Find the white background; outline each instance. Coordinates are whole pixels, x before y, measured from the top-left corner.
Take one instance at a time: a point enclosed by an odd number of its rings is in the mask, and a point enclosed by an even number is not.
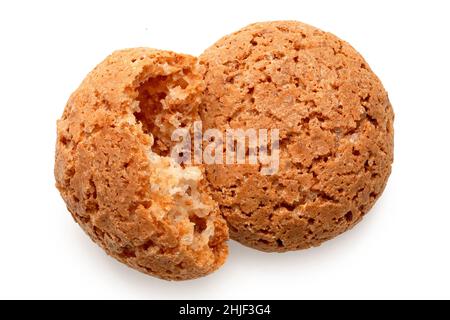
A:
[[[257,299],[372,298],[450,298],[450,216],[449,201],[450,179],[449,168],[450,92],[449,1],[340,1],[165,1],[71,1],[0,1],[0,171],[0,298],[68,298],[205,299],[252,298]],[[231,241],[229,260],[219,271],[205,278],[180,283],[163,281],[136,272],[108,257],[89,239],[73,221],[54,186],[53,169],[56,123],[70,94],[90,70],[113,50],[126,47],[148,46],[198,55],[220,37],[255,21],[297,19],[332,32],[349,42],[362,53],[388,89],[395,112],[395,164],[387,189],[370,214],[353,230],[315,249],[281,254],[259,253]]]

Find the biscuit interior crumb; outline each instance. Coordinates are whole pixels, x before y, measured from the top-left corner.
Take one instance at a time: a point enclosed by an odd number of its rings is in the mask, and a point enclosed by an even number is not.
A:
[[[138,90],[139,111],[135,113],[136,119],[142,123],[144,132],[150,134],[154,139],[153,151],[161,155],[166,156],[170,154],[171,138],[171,134],[175,129],[188,126],[196,115],[197,109],[190,104],[186,99],[189,94],[186,90],[189,85],[189,71],[185,70],[166,75],[162,75],[150,78],[141,83]],[[191,79],[192,83],[197,79]]]
[[[150,209],[154,216],[169,223],[177,228],[180,236],[180,245],[191,246],[194,251],[207,245],[214,234],[214,217],[209,215],[214,209],[214,201],[201,193],[198,186],[202,178],[202,172],[199,167],[181,165],[169,156],[172,147],[171,134],[175,129],[189,127],[194,121],[198,114],[195,104],[186,99],[189,94],[185,89],[189,86],[189,81],[197,81],[189,77],[190,69],[178,70],[172,73],[170,67],[165,67],[169,74],[150,78],[141,83],[138,89],[138,99],[139,103],[138,110],[134,113],[136,120],[142,124],[142,129],[153,139],[153,144],[148,153],[148,158],[151,164],[151,190],[154,199],[161,199],[158,201],[154,201]]]

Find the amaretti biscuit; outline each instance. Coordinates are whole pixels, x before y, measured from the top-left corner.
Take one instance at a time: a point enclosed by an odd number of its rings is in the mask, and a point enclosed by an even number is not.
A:
[[[278,128],[280,132],[280,163],[278,171],[271,175],[260,175],[260,165],[208,165],[206,175],[213,197],[219,204],[222,213],[228,223],[231,238],[251,247],[265,251],[288,251],[316,246],[338,235],[352,227],[367,213],[381,194],[390,175],[393,158],[393,111],[383,85],[360,54],[347,43],[333,35],[299,22],[284,21],[253,24],[221,39],[203,53],[200,58],[205,70],[204,76],[206,88],[201,107],[201,116],[204,128],[244,128]]]
[[[279,21],[253,24],[221,39],[203,53],[199,59],[188,55],[147,48],[139,48],[116,51],[94,69],[71,96],[58,123],[55,168],[56,185],[74,219],[95,242],[114,258],[142,272],[168,280],[185,280],[207,275],[222,266],[228,254],[227,235],[245,245],[264,251],[281,252],[317,246],[351,228],[370,210],[385,188],[393,161],[393,110],[383,85],[360,54],[345,41],[311,26],[296,21]],[[228,141],[228,133],[232,131],[258,132],[258,144],[251,146],[245,137],[240,160],[249,160],[253,152],[260,153],[254,162],[229,162],[228,146],[234,147],[235,141]],[[177,149],[178,141],[173,135],[181,129],[190,137],[187,149]],[[216,163],[200,161],[205,154],[220,158],[226,148],[226,161]],[[262,160],[269,150],[274,161],[269,167]]]
[[[179,280],[200,277],[213,271],[223,264],[226,258],[228,233],[226,223],[220,215],[217,205],[205,191],[202,167],[181,165],[170,158],[171,134],[176,128],[189,126],[198,116],[198,107],[203,89],[203,82],[196,57],[151,49],[140,48],[114,52],[94,69],[71,96],[58,125],[55,172],[57,186],[74,218],[90,237],[110,255],[122,262],[143,272],[165,279]]]

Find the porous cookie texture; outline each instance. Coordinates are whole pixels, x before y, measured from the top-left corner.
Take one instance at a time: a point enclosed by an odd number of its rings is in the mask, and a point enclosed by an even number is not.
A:
[[[191,56],[144,48],[118,51],[109,56],[90,73],[70,98],[58,125],[55,172],[57,186],[75,220],[95,242],[116,259],[138,270],[164,279],[181,280],[203,276],[217,269],[226,260],[228,231],[226,223],[220,215],[217,205],[205,191],[203,168],[196,166],[181,166],[169,157],[171,142],[170,135],[174,129],[189,126],[198,116],[198,108],[203,87],[203,83],[197,59]]]
[[[344,232],[361,220],[382,193],[390,173],[393,160],[393,110],[382,84],[363,58],[350,45],[331,34],[298,22],[270,22],[253,24],[221,39],[203,53],[200,59],[205,68],[204,78],[206,88],[200,112],[204,128],[253,128],[280,129],[280,168],[271,176],[260,175],[260,165],[211,165],[206,168],[206,175],[214,199],[219,203],[221,211],[228,223],[231,238],[251,247],[266,251],[288,251],[316,246]]]

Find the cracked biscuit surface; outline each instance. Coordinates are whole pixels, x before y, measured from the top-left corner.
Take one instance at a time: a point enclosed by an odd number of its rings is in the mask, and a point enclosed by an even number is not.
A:
[[[189,279],[203,276],[215,270],[224,263],[228,251],[226,242],[228,235],[226,223],[220,215],[216,204],[205,191],[202,167],[181,166],[168,157],[171,145],[170,134],[175,128],[186,127],[198,116],[198,106],[203,84],[197,59],[191,56],[144,48],[115,51],[93,70],[69,99],[62,117],[58,122],[55,170],[56,184],[73,217],[86,233],[110,255],[122,262],[141,271],[164,279],[177,280]]]
[[[298,22],[286,21],[253,24],[221,39],[203,53],[199,59],[205,68],[205,92],[200,112],[204,128],[256,128],[278,128],[280,132],[280,167],[276,174],[269,176],[260,175],[258,165],[211,165],[206,168],[206,176],[214,199],[218,202],[223,215],[228,223],[231,238],[251,247],[265,251],[288,251],[316,246],[344,232],[361,220],[382,193],[390,173],[393,160],[393,111],[387,95],[381,83],[365,61],[350,45],[331,34]]]

